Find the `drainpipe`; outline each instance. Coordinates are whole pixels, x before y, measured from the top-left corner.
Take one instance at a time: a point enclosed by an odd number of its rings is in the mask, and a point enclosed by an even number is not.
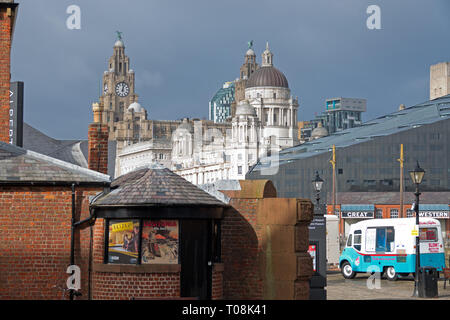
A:
[[[72,183],[72,209],[71,228],[71,250],[70,261],[70,265],[74,265],[75,264],[74,249],[75,241],[74,237],[75,227],[75,185],[76,184]],[[74,296],[74,291],[72,288],[70,291],[70,300],[73,300]]]
[[[96,218],[96,214],[94,209],[90,207],[90,216],[83,220],[79,221],[75,221],[75,183],[72,183],[72,208],[71,231],[71,248],[70,265],[75,265],[75,255],[74,251],[75,243],[75,229],[80,226],[88,222],[91,227],[95,223]],[[91,258],[92,250],[92,228],[91,228],[90,235],[90,248],[89,263],[89,267],[88,288],[89,292],[88,295],[90,298],[90,285],[91,277],[90,279],[91,268],[91,264],[92,256]],[[101,192],[92,199],[91,202],[92,204],[99,197],[107,193],[111,190],[107,187]],[[72,289],[70,291],[70,300],[74,300],[74,295],[78,296],[82,293],[76,292]]]

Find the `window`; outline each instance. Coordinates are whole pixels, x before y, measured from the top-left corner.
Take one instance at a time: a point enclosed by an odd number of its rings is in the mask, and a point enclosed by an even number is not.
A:
[[[398,215],[398,209],[390,209],[390,218],[396,218],[400,217]]]
[[[437,228],[420,228],[420,241],[430,242],[434,242],[437,241]]]
[[[407,209],[407,213],[406,214],[407,218],[415,217],[415,212],[413,210]]]
[[[238,166],[238,174],[242,174],[242,166]]]
[[[172,220],[116,219],[109,219],[107,222],[107,230],[108,234],[106,238],[107,244],[107,250],[105,259],[105,263],[118,264],[178,264],[178,220]]]
[[[378,209],[377,207],[375,214],[375,218],[378,219],[382,219],[383,217],[383,213],[382,209]]]
[[[368,228],[366,232],[366,251],[371,252],[371,251],[380,252],[392,252],[395,248],[394,244],[395,238],[395,231],[393,227],[378,227],[376,228]]]
[[[347,247],[351,247],[352,245],[352,235],[351,233],[348,237],[347,243]]]
[[[355,230],[354,233],[354,243],[353,245],[356,250],[361,251],[361,240],[362,234],[361,230]]]

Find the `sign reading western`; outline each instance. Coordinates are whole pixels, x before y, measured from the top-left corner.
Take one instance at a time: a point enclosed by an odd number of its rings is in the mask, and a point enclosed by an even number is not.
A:
[[[428,217],[435,218],[448,219],[449,217],[449,211],[419,211],[419,217]]]
[[[365,219],[370,218],[374,218],[374,212],[372,211],[342,211],[341,213],[341,217],[344,218],[361,218]]]
[[[9,143],[23,148],[23,102],[24,82],[10,82],[10,99],[9,122]]]

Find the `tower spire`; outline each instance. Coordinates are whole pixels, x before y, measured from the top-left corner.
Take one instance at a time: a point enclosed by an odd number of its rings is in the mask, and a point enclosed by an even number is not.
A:
[[[273,55],[269,48],[269,44],[267,40],[266,45],[266,50],[263,52],[262,57],[262,67],[268,67],[273,66]]]

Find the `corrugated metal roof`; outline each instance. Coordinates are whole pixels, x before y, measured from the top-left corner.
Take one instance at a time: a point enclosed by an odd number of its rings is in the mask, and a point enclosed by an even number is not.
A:
[[[399,192],[337,192],[336,201],[339,204],[383,204],[387,205],[392,204],[399,204],[400,198]],[[448,206],[450,203],[450,192],[422,192],[420,198],[420,207],[430,204]],[[405,192],[403,195],[405,205],[408,204],[412,204],[415,200],[415,195],[411,192]],[[327,198],[331,199],[330,194]]]
[[[341,210],[342,212],[353,211],[373,211],[375,210],[375,206],[372,204],[368,204],[352,205],[348,205],[342,204],[341,206]]]
[[[426,102],[389,114],[385,115],[364,123],[360,126],[336,132],[328,136],[280,151],[277,161],[277,156],[272,156],[263,158],[253,167],[251,171],[258,171],[264,168],[270,167],[271,161],[276,165],[282,165],[289,162],[314,156],[327,152],[330,152],[333,145],[337,148],[341,148],[369,141],[381,137],[390,135],[440,121],[450,119],[450,95]]]

